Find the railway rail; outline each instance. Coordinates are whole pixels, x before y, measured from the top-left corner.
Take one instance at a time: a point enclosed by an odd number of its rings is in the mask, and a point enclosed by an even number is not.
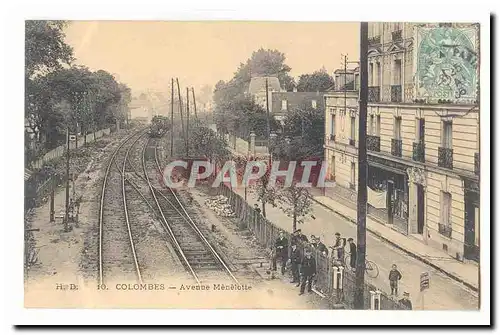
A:
[[[134,144],[144,134],[145,130],[141,130],[126,137],[117,147],[113,152],[107,165],[102,183],[100,200],[98,225],[99,229],[98,254],[98,281],[100,286],[104,285],[105,271],[110,273],[117,268],[126,273],[134,272],[138,281],[142,282],[141,273],[137,259],[137,255],[131,231],[126,200],[126,193],[124,187],[124,173],[117,175],[112,173],[112,167],[117,157],[127,143],[136,137]],[[109,184],[122,184],[121,200],[110,196],[106,208],[105,201]],[[117,214],[116,207],[120,207],[122,203],[124,207],[123,217]],[[132,254],[132,258],[122,256]],[[108,216],[105,215],[107,210],[110,212]],[[126,228],[126,235],[123,229]],[[126,164],[123,164],[123,170]]]
[[[186,209],[182,202],[172,189],[167,187],[163,190],[159,190],[152,185],[151,180],[148,174],[145,153],[149,142],[143,147],[143,170],[145,178],[150,188],[151,194],[154,198],[159,212],[164,219],[163,220],[173,242],[174,246],[182,261],[188,271],[198,283],[202,282],[199,275],[206,276],[207,274],[214,275],[219,275],[222,270],[232,281],[238,284],[238,281],[227,264],[201,230]],[[161,174],[161,169],[158,158],[158,153],[156,140],[149,140],[154,143],[154,169]]]
[[[99,212],[99,284],[103,286],[105,277],[113,271],[119,270],[121,275],[135,273],[135,279],[142,284],[143,279],[132,232],[134,224],[130,219],[126,184],[130,185],[139,195],[150,210],[158,217],[160,225],[168,235],[168,241],[173,248],[180,261],[191,277],[199,284],[213,278],[220,280],[222,271],[236,284],[240,284],[229,267],[193,219],[173,189],[167,188],[163,189],[154,185],[150,175],[152,170],[161,172],[158,156],[157,139],[147,138],[141,152],[137,150],[137,143],[147,134],[144,129],[125,138],[113,152],[106,168],[102,185]],[[108,187],[110,185],[121,185],[120,198],[108,196]],[[142,168],[142,175],[133,163],[132,153],[140,157]],[[146,149],[153,143],[150,160],[146,160]],[[123,215],[117,215],[116,208],[123,207]],[[106,215],[106,207],[112,208],[111,215]],[[149,193],[144,191],[145,187],[140,181],[146,182]],[[119,173],[113,173],[113,163]],[[130,172],[134,173],[139,179],[133,177]]]

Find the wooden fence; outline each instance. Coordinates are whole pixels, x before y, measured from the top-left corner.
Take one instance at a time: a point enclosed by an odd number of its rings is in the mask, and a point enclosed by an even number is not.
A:
[[[46,163],[59,157],[63,156],[66,148],[66,144],[59,146],[52,150],[48,152],[43,156],[39,159],[28,164],[27,168],[36,169],[40,169]],[[86,137],[82,135],[78,137],[78,147],[82,147],[86,143],[91,143],[100,138],[104,136],[108,135],[112,132],[112,128],[106,128],[90,134],[87,134]],[[77,144],[76,142],[70,142],[70,151],[76,148]]]

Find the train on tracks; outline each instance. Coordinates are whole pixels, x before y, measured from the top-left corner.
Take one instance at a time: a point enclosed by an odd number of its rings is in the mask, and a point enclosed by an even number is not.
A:
[[[152,118],[148,133],[150,137],[155,138],[159,138],[163,136],[166,132],[170,130],[171,127],[169,117],[157,115]]]

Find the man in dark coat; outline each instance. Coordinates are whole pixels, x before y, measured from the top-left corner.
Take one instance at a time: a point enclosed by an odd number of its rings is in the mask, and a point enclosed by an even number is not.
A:
[[[405,306],[407,310],[412,310],[412,304],[410,299],[409,298],[409,294],[408,292],[404,292],[403,297],[399,302],[404,306]]]
[[[317,237],[316,238],[316,247],[319,252],[326,256],[328,256],[328,250],[325,244],[322,243],[319,236]]]
[[[285,270],[288,253],[288,241],[284,235],[285,234],[281,231],[279,234],[279,236],[275,242],[274,248],[273,267],[273,271],[277,271],[277,259],[279,258],[281,262],[281,270],[282,276],[285,272]]]
[[[349,264],[352,269],[355,269],[356,267],[357,251],[357,247],[353,240],[353,238],[348,238],[348,242],[350,247],[350,264]]]
[[[344,249],[346,244],[345,239],[341,238],[340,232],[339,234],[338,231],[335,235],[335,243],[334,247],[333,247],[336,252],[337,261],[341,263],[345,262],[344,261]]]
[[[296,244],[292,244],[291,247],[290,254],[290,258],[292,275],[292,279],[291,283],[297,283],[296,286],[299,286],[300,284],[299,270],[299,266],[301,262],[301,254],[299,249],[298,249]]]
[[[308,242],[307,236],[303,234],[302,233],[301,229],[297,229],[293,234],[292,239],[292,243],[297,243],[295,244],[301,245]]]
[[[301,264],[300,270],[302,277],[299,296],[300,295],[304,294],[306,283],[307,281],[308,287],[308,292],[312,292],[312,282],[316,274],[316,261],[312,256],[311,251],[306,249],[304,257]]]

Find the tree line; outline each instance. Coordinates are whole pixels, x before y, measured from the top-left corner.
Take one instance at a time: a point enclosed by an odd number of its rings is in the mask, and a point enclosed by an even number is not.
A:
[[[125,120],[127,113],[127,106],[131,99],[131,91],[125,84],[117,82],[113,75],[103,70],[91,71],[87,67],[75,65],[75,59],[72,47],[65,42],[65,28],[70,24],[66,21],[33,21],[25,22],[25,153],[28,159],[34,159],[45,152],[64,143],[67,129],[74,133],[86,134],[112,124],[121,123]]]
[[[305,92],[327,91],[334,86],[334,78],[323,68],[310,74],[304,74],[299,77],[297,83],[290,75],[291,67],[285,63],[286,59],[285,54],[277,50],[265,49],[261,48],[253,53],[245,63],[241,63],[234,74],[233,78],[227,82],[222,80],[215,85],[214,94],[214,118],[218,131],[225,134],[232,134],[241,138],[248,139],[251,131],[255,132],[257,138],[267,139],[267,126],[268,118],[267,111],[254,101],[253,97],[247,94],[250,82],[252,77],[278,77],[282,90]],[[324,137],[324,110],[320,108],[315,109],[305,105],[288,112],[282,124],[276,120],[273,114],[269,115],[269,130],[278,134],[277,140],[271,149],[275,155],[294,159],[314,155],[322,156]]]

